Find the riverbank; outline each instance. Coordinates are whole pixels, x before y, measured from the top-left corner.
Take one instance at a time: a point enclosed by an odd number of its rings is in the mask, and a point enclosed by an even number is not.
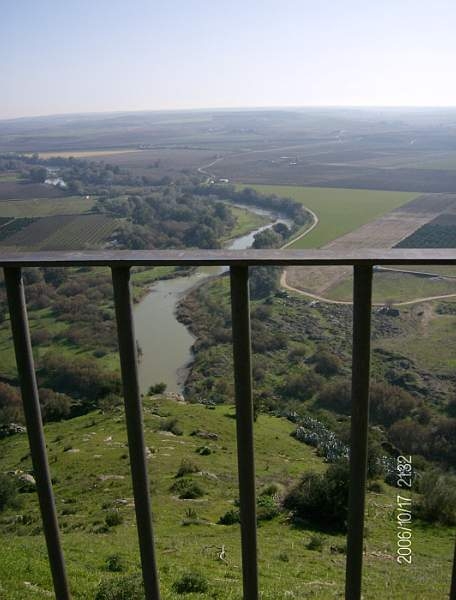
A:
[[[135,305],[134,315],[137,341],[141,350],[141,358],[138,371],[141,392],[146,393],[151,385],[161,382],[166,384],[168,392],[181,393],[188,373],[188,368],[194,357],[192,350],[195,339],[187,325],[178,319],[176,312],[178,304],[184,296],[210,278],[221,275],[228,267],[195,268],[183,277],[175,275],[159,281],[149,288],[144,288],[146,292],[139,303]],[[277,223],[282,223],[292,228],[293,224],[289,219],[277,216],[275,212],[256,207],[238,207],[242,210],[247,210],[261,217],[263,224],[266,217],[270,221],[255,228],[247,233],[229,241],[227,245],[227,249],[245,249],[252,246],[255,235]]]

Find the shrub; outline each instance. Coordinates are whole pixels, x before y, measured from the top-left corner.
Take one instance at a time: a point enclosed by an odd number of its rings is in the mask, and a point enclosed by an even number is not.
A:
[[[295,521],[303,521],[308,522],[323,529],[333,529],[339,531],[345,531],[346,527],[348,499],[349,468],[348,461],[344,460],[331,465],[323,475],[312,472],[305,473],[298,484],[290,490],[284,500],[284,507],[292,511]]]
[[[291,363],[296,364],[297,364],[303,361],[306,357],[308,352],[306,347],[304,346],[299,346],[290,350],[288,354],[288,359]]]
[[[197,453],[202,456],[206,456],[211,454],[212,452],[212,450],[207,446],[201,446],[196,449],[196,453]]]
[[[95,600],[144,600],[144,588],[141,574],[135,574],[121,577],[116,577],[103,582],[99,585]]]
[[[280,509],[278,503],[275,498],[271,495],[260,495],[257,499],[257,521],[262,521],[271,520],[280,514]]]
[[[200,470],[198,466],[192,461],[186,458],[182,459],[181,464],[176,474],[176,478],[179,478],[184,476],[188,474],[196,473]]]
[[[402,452],[410,454],[427,454],[429,447],[429,432],[424,426],[410,419],[405,419],[396,422],[390,429],[388,435],[390,441],[395,445],[400,448]]]
[[[238,509],[231,509],[219,518],[218,524],[227,525],[231,525],[235,524],[240,523],[240,513]]]
[[[312,535],[307,545],[306,546],[307,549],[322,552],[326,539],[322,536],[317,534],[313,534],[315,535]]]
[[[282,389],[282,393],[287,397],[295,398],[303,401],[309,399],[322,388],[323,378],[310,369],[303,372],[303,373],[291,376],[289,380],[285,384]]]
[[[324,386],[318,395],[317,400],[318,405],[328,410],[334,411],[340,414],[350,414],[351,406],[351,384],[347,381],[334,381]]]
[[[0,512],[4,510],[9,507],[15,507],[19,501],[17,497],[18,491],[17,484],[13,478],[5,474],[0,474]]]
[[[348,458],[348,447],[330,430],[321,422],[310,417],[305,417],[301,419],[300,424],[292,435],[298,440],[312,446],[316,447],[319,455],[324,456],[327,462],[336,462],[344,458]]]
[[[156,384],[149,387],[149,395],[161,394],[165,392],[167,386],[165,382],[160,382]]]
[[[422,495],[416,506],[416,515],[423,520],[430,522],[437,522],[451,526],[456,525],[456,479],[451,476],[445,475],[437,471],[430,471],[422,475],[419,481],[419,490]]]
[[[101,412],[105,413],[109,413],[115,411],[118,407],[122,406],[123,402],[122,397],[116,394],[110,393],[98,401],[98,407]]]
[[[49,389],[43,388],[39,392],[41,407],[41,411],[44,422],[53,421],[59,421],[67,418],[70,416],[72,403],[72,399],[65,394],[55,392]]]
[[[110,510],[107,514],[105,518],[105,522],[108,527],[118,526],[119,525],[123,522],[123,518],[121,514],[118,510]]]
[[[17,422],[18,420],[22,420],[22,407],[21,396],[18,388],[14,387],[0,381],[0,424],[6,424],[12,422]]]
[[[450,417],[456,418],[456,397],[452,397],[448,402],[446,409],[447,412]]]
[[[107,571],[114,572],[120,572],[126,569],[122,558],[120,554],[115,554],[107,557],[105,563],[105,567]]]
[[[165,419],[161,421],[159,428],[160,430],[164,431],[168,431],[172,433],[177,436],[179,436],[183,435],[183,431],[179,425],[177,419],[175,418],[168,418],[170,419]]]
[[[336,355],[329,351],[325,350],[320,350],[314,354],[311,360],[315,365],[315,371],[320,374],[326,376],[332,376],[340,372],[342,368],[342,364],[340,358]]]
[[[384,489],[383,485],[379,482],[378,482],[375,481],[368,484],[368,491],[380,494],[384,492]]]
[[[196,593],[204,593],[208,591],[208,583],[206,578],[201,574],[197,572],[192,571],[183,574],[180,578],[173,583],[172,587],[173,591],[179,594]]]
[[[39,373],[40,385],[75,398],[84,399],[87,408],[91,408],[93,403],[109,393],[119,393],[121,386],[118,374],[100,368],[97,361],[73,356],[69,359],[57,354],[48,353],[40,359],[41,367]]]
[[[413,409],[417,408],[418,402],[410,393],[399,387],[382,383],[372,383],[370,391],[370,413],[373,422],[389,427],[396,422],[409,416]]]
[[[260,490],[259,495],[260,496],[276,496],[282,494],[284,490],[284,486],[280,483],[272,482]]]
[[[198,519],[198,515],[196,510],[193,508],[187,508],[185,512],[185,518],[187,519],[196,520]]]
[[[194,499],[202,497],[205,493],[203,488],[198,483],[193,481],[189,479],[179,479],[170,487],[170,491],[177,494],[180,499]]]
[[[456,418],[450,418],[440,417],[435,423],[432,429],[432,433],[429,437],[429,458],[433,459],[437,461],[442,461],[446,462],[450,465],[454,465],[456,462]]]

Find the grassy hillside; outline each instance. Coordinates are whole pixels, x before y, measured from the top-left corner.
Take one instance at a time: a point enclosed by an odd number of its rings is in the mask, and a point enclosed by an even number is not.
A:
[[[170,600],[181,597],[172,591],[172,584],[187,570],[202,572],[208,580],[209,592],[185,596],[189,598],[241,599],[239,525],[217,525],[220,516],[232,508],[234,500],[238,497],[233,409],[223,405],[211,411],[200,405],[188,405],[167,400],[146,398],[145,403],[146,444],[150,450],[149,467],[161,584],[163,597]],[[124,573],[138,570],[139,562],[123,413],[119,410],[111,414],[92,413],[68,422],[49,424],[45,428],[64,546],[73,593],[76,600],[93,598],[100,580],[120,578]],[[365,542],[365,599],[441,599],[448,591],[454,534],[448,528],[424,526],[413,521],[413,565],[400,565],[395,561],[396,533],[395,511],[396,489],[385,486],[381,494],[369,492],[367,506],[367,536]],[[268,522],[261,522],[258,530],[260,581],[263,599],[302,598],[334,599],[342,597],[345,556],[340,551],[344,543],[344,536],[326,534],[322,552],[306,548],[313,532],[291,526],[284,514]],[[49,572],[35,493],[22,494],[23,508],[5,511],[0,517],[0,599],[23,600],[32,589],[34,598],[45,597],[51,588]],[[323,471],[326,467],[314,450],[290,437],[294,425],[283,419],[261,415],[255,427],[257,486],[259,490],[273,481],[287,487],[306,470]],[[0,471],[19,469],[26,471],[31,467],[26,435],[18,435],[0,442]],[[195,500],[181,500],[170,489],[183,459],[193,461],[199,470],[188,477],[203,488],[203,496]],[[173,417],[184,435],[178,435],[158,429]],[[124,572],[114,573],[107,571],[107,560],[115,554]],[[190,434],[197,429],[217,434],[217,439],[211,441]],[[203,456],[196,451],[205,445],[212,453]],[[224,562],[217,557],[223,545],[227,554]],[[114,513],[119,524],[110,524]]]

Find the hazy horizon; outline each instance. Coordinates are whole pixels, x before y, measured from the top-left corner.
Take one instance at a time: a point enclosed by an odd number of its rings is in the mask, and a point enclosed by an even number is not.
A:
[[[448,0],[436,0],[431,7],[426,2],[402,3],[386,0],[381,5],[350,0],[343,3],[324,1],[316,5],[305,0],[288,0],[279,6],[271,0],[253,0],[247,6],[239,0],[216,5],[199,0],[184,3],[172,0],[164,5],[143,0],[135,0],[127,5],[117,0],[81,1],[73,5],[50,0],[38,3],[27,0],[19,4],[4,6],[0,26],[0,51],[5,58],[0,67],[3,92],[0,102],[0,119],[73,114],[151,111],[280,108],[427,108],[447,108],[456,106],[456,83],[452,77],[456,43],[452,25],[456,16],[456,5]]]
[[[206,106],[187,108],[128,109],[124,110],[120,109],[94,111],[72,112],[65,112],[34,114],[12,117],[4,117],[0,118],[0,122],[26,120],[66,117],[99,117],[113,115],[127,115],[157,113],[186,113],[199,112],[203,113],[216,112],[240,112],[245,111],[249,112],[262,111],[283,111],[332,110],[388,111],[408,111],[412,112],[427,111],[456,111],[456,105],[416,105],[412,106],[404,105],[325,105],[321,105],[303,105],[299,106],[295,105],[271,106],[273,105],[255,106]]]

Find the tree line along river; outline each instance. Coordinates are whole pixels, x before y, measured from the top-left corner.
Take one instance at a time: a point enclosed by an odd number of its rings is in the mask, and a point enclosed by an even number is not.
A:
[[[149,292],[134,309],[134,314],[136,337],[142,352],[139,364],[139,380],[141,392],[146,393],[151,385],[161,382],[165,383],[169,392],[181,393],[192,357],[191,349],[194,339],[184,324],[180,323],[176,317],[177,302],[196,285],[201,284],[210,277],[225,272],[229,267],[204,267],[199,269],[191,275],[158,281],[150,288]],[[226,247],[233,250],[247,249],[251,247],[256,234],[278,223],[283,223],[291,228],[292,222],[288,219],[261,208],[246,207],[252,212],[269,217],[271,222],[244,235],[229,241]]]

